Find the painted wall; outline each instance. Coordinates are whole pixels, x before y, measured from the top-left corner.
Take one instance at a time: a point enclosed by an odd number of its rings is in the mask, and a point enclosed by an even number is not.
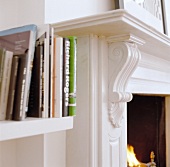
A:
[[[17,24],[18,16],[18,11],[17,13],[18,5],[18,0],[0,0],[0,29],[4,29],[10,27],[12,26],[10,25],[15,26]]]
[[[65,20],[81,17],[94,14],[100,13],[105,11],[112,10],[114,6],[114,1],[112,0],[80,0],[82,1],[76,0],[43,0],[10,0],[0,0],[0,30],[3,29],[26,24],[33,23],[38,25],[46,23],[54,23]]]
[[[112,0],[80,0],[58,0],[46,0],[45,3],[45,14],[46,12],[45,18],[45,22],[48,23],[53,23],[65,20],[67,20],[71,19],[95,14],[110,10],[112,10],[114,7],[114,1]]]

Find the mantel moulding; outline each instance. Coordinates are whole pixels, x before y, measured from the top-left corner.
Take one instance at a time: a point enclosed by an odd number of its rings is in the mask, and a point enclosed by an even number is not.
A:
[[[146,42],[142,39],[130,33],[126,33],[128,34],[123,34],[119,35],[111,36],[108,37],[107,40],[109,43],[118,42],[124,42],[135,43],[140,45],[144,45],[145,43]]]

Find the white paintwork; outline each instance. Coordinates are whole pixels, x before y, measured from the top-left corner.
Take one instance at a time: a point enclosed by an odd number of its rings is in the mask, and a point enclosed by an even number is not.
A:
[[[77,79],[82,81],[78,83],[78,87],[85,87],[81,91],[81,97],[78,92],[79,103],[78,104],[78,108],[82,108],[82,113],[76,117],[76,125],[72,132],[67,133],[67,136],[73,139],[66,142],[68,146],[67,155],[74,155],[67,158],[67,163],[71,166],[79,167],[81,163],[85,167],[125,167],[126,165],[127,124],[126,113],[127,109],[125,103],[131,100],[131,93],[150,94],[154,94],[166,96],[170,95],[170,67],[169,69],[170,59],[169,55],[170,51],[170,38],[142,22],[140,20],[123,10],[117,10],[111,12],[60,23],[53,25],[56,34],[67,36],[68,34],[80,36],[84,35],[93,34],[86,38],[82,39],[78,46],[79,56],[82,61],[78,62],[78,69],[81,73]],[[118,117],[115,121],[121,121],[116,128],[112,123],[112,119],[109,119],[109,96],[114,106],[116,102],[118,107],[112,109],[113,114],[117,112],[117,115],[112,114],[114,118]],[[93,46],[89,41],[94,41],[98,40],[98,45]],[[89,163],[91,158],[94,162],[96,161],[96,157],[98,157],[98,164],[96,163]],[[91,52],[89,48],[89,42],[95,51]],[[94,78],[87,78],[89,72]],[[80,148],[86,151],[84,152],[80,151]],[[88,151],[90,151],[88,156],[86,156]],[[82,67],[86,66],[86,70]],[[78,159],[74,157],[78,155]],[[86,121],[89,116],[89,119],[86,123]],[[85,139],[82,133],[86,136]],[[97,34],[98,39],[95,38]],[[98,95],[97,99],[94,97]],[[86,59],[90,57],[92,59]]]
[[[128,92],[125,91],[129,79],[136,68],[140,59],[141,56],[136,44],[131,43],[127,42],[122,42],[118,43],[118,42],[109,45],[109,106],[109,110],[110,119],[113,125],[117,128],[121,126],[121,122],[125,105],[126,103],[132,100],[132,94]]]
[[[113,10],[114,8],[114,1],[110,0],[99,0],[101,1],[95,0],[80,0],[82,1],[76,0],[56,0],[58,1],[52,0],[45,0],[45,23],[54,23],[59,22],[64,20],[68,20],[81,17],[95,14],[100,13],[106,11]]]
[[[8,28],[12,26],[16,26],[17,24],[18,15],[17,8],[18,4],[18,0],[9,1],[9,0],[8,1],[0,0],[0,30],[3,29],[4,29]]]
[[[56,163],[59,167],[66,167],[66,163],[65,158],[66,160],[66,154],[65,149],[66,151],[65,144],[65,131],[62,131],[57,133],[55,132],[43,135],[39,135],[12,140],[1,141],[0,144],[0,167],[52,167],[56,167]]]
[[[32,0],[28,1],[24,0],[11,0],[13,1],[8,0],[6,1],[0,0],[0,30],[10,28],[27,24],[33,24],[33,23],[38,25],[46,23],[45,22],[44,3],[45,3],[44,0],[35,0],[37,1]]]
[[[38,25],[46,23],[43,21],[45,20],[44,15],[45,15],[44,11],[45,5],[45,0],[28,0],[30,1],[24,0],[18,0],[17,13],[17,25],[20,25],[29,24],[33,23]]]
[[[16,157],[16,143],[10,140],[11,141],[6,141],[0,142],[0,167],[17,167],[16,162],[17,162]]]
[[[32,0],[26,1],[28,0],[5,0],[7,1],[0,0],[0,29],[10,28],[16,26],[21,26],[21,25],[33,23],[38,25],[43,24],[50,23],[54,23],[66,20],[77,18],[94,14],[96,14],[114,9],[114,1],[110,0],[99,0],[101,1],[95,0],[68,0],[70,1],[64,0],[35,0],[37,1]]]
[[[32,119],[34,118],[29,119],[29,118],[24,121],[0,121],[0,141],[18,138],[36,135],[48,133],[53,132],[70,129],[73,128],[73,117],[62,117],[64,118],[59,118],[37,119]]]
[[[61,132],[56,132],[45,134],[44,135],[44,147],[43,145],[44,151],[44,157],[43,155],[44,166],[42,167],[66,167],[66,132],[64,131],[59,131]]]
[[[37,136],[22,138],[16,140],[12,140],[16,145],[16,150],[14,156],[16,159],[16,166],[19,167],[44,167],[44,137],[43,135],[39,135]]]

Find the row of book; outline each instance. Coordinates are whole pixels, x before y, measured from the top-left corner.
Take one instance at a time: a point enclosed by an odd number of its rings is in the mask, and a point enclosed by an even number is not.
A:
[[[57,117],[74,116],[76,113],[76,58],[77,38],[73,36],[65,37],[61,37],[54,34],[53,28],[49,25],[45,25],[38,27],[32,24],[24,26],[1,31],[0,32],[0,120],[23,120],[27,117],[37,117],[42,118]]]

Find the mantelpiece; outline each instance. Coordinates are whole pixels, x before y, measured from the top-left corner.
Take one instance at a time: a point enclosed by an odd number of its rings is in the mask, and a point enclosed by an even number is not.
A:
[[[93,16],[67,21],[53,25],[55,33],[62,36],[73,35],[78,36],[78,62],[77,71],[78,75],[77,88],[77,109],[82,112],[78,112],[74,122],[75,126],[73,131],[67,132],[67,167],[88,167],[126,167],[126,138],[127,134],[126,125],[126,106],[127,102],[131,101],[133,93],[146,94],[154,94],[166,96],[166,113],[170,111],[169,105],[170,103],[169,97],[170,93],[170,55],[170,39],[165,35],[134,17],[124,10],[116,10]],[[169,154],[170,136],[167,131],[167,154]],[[170,163],[168,159],[167,167]]]

